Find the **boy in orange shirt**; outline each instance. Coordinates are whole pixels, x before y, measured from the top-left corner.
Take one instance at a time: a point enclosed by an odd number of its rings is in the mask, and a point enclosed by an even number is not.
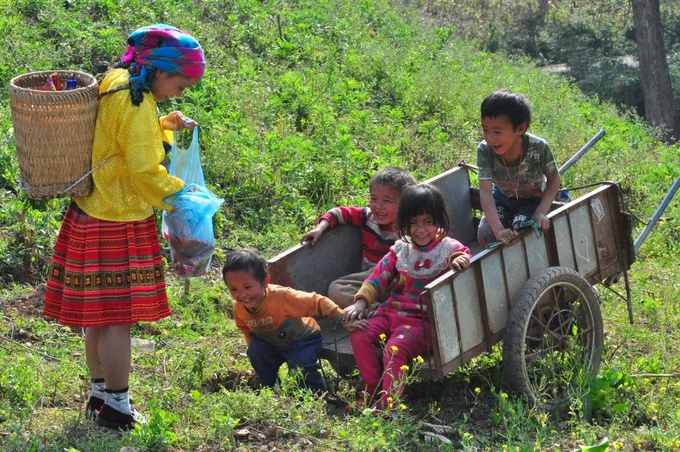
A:
[[[312,316],[324,316],[335,320],[342,315],[342,310],[330,299],[324,296],[271,284],[266,260],[255,249],[243,249],[229,254],[223,267],[223,278],[234,301],[234,321],[244,335],[248,346],[247,355],[263,386],[273,387],[278,379],[278,370],[284,362],[288,365],[289,372],[301,372],[297,377],[300,385],[318,394],[324,390],[324,382],[319,370],[320,366],[318,362],[323,338],[318,324]],[[353,325],[346,325],[346,329],[353,329]]]

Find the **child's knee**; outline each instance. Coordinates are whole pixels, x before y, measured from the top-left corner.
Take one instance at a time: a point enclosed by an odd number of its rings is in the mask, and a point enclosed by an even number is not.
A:
[[[496,238],[491,229],[488,223],[482,220],[479,225],[477,232],[477,238],[478,242],[482,247],[486,247],[490,243],[496,241]]]
[[[329,286],[328,291],[328,297],[336,303],[339,307],[343,309],[354,304],[354,295],[357,291],[350,288],[345,284],[337,281],[333,281]]]

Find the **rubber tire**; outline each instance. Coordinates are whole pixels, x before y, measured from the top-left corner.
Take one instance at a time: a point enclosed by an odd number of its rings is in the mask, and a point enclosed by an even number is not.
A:
[[[503,343],[503,361],[505,377],[512,388],[528,397],[530,401],[547,410],[560,409],[566,407],[577,393],[578,388],[599,370],[603,346],[603,323],[597,294],[591,285],[576,271],[565,267],[550,267],[529,279],[511,305]]]

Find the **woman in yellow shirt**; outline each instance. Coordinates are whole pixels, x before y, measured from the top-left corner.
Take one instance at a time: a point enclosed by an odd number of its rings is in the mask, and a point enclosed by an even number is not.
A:
[[[157,24],[138,29],[129,36],[127,50],[120,63],[106,74],[99,87],[100,95],[92,155],[92,168],[102,163],[92,174],[93,188],[90,194],[73,198],[66,213],[56,242],[48,277],[43,315],[58,320],[62,325],[86,327],[85,340],[86,361],[92,380],[92,393],[86,407],[86,415],[105,427],[130,430],[137,421],[129,402],[129,375],[131,362],[130,326],[140,321],[157,321],[171,314],[167,298],[158,234],[153,208],[172,210],[162,199],[181,190],[185,183],[169,174],[161,163],[165,155],[163,141],[170,142],[173,130],[192,129],[197,124],[177,111],[158,119],[156,102],[182,95],[184,90],[199,82],[206,70],[203,49],[195,38],[183,31],[165,24]]]

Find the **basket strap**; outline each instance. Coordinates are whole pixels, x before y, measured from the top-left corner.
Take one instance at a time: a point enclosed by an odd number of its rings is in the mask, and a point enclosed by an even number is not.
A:
[[[76,186],[87,177],[91,174],[102,165],[108,161],[111,157],[112,156],[110,156],[100,162],[93,168],[77,180],[67,188],[64,192],[67,193]]]
[[[111,89],[99,94],[99,99],[100,99],[107,95],[112,94],[119,91],[130,88],[130,84],[124,84],[126,85],[121,85]]]

